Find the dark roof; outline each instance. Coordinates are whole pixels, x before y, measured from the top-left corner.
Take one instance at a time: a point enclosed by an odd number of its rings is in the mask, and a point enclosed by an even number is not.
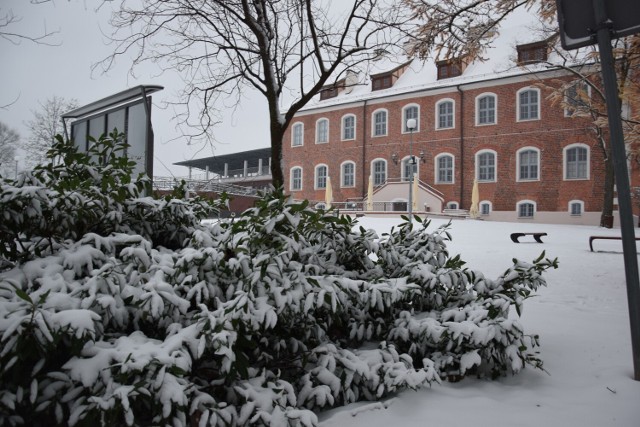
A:
[[[271,155],[271,148],[263,148],[253,150],[223,155],[177,162],[173,165],[185,166],[205,170],[209,167],[209,171],[213,173],[220,174],[224,174],[224,165],[228,163],[228,170],[244,169],[244,160],[248,161],[248,167],[257,167],[259,163],[259,159],[263,159],[263,166],[268,166],[268,162]]]

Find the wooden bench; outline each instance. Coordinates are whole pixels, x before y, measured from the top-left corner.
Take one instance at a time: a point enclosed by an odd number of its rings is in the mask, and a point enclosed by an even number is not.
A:
[[[593,241],[598,239],[609,240],[622,240],[622,236],[590,236],[589,239],[589,244],[591,252],[593,252]],[[640,240],[640,237],[635,237],[636,241]]]
[[[548,234],[544,232],[536,232],[522,233],[518,232],[520,233],[511,233],[510,237],[513,242],[516,243],[520,243],[519,238],[522,237],[526,235],[530,235],[534,237],[535,241],[539,243],[543,243],[541,239],[542,236],[546,236]]]

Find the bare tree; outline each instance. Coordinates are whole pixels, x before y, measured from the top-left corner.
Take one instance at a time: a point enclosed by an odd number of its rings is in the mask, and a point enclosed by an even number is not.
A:
[[[0,39],[16,45],[20,44],[23,40],[39,44],[50,45],[58,45],[60,44],[51,38],[60,31],[57,30],[50,30],[45,27],[41,34],[31,35],[25,34],[14,29],[16,25],[23,19],[19,16],[14,14],[12,10],[4,11],[0,6]],[[2,100],[3,104],[0,104],[0,109],[6,109],[18,101],[19,95],[9,102],[5,99]],[[46,3],[51,0],[31,0],[31,3],[36,4]]]
[[[54,96],[53,98],[47,99],[44,103],[40,103],[40,108],[37,110],[32,110],[33,119],[25,123],[31,133],[27,141],[23,147],[27,154],[27,159],[31,162],[36,164],[45,159],[46,152],[49,150],[55,140],[55,136],[59,134],[63,134],[63,125],[61,117],[63,114],[77,107],[77,101],[74,99],[68,100],[62,97]]]
[[[20,137],[17,131],[14,130],[4,123],[0,121],[0,170],[6,170],[9,163],[13,161],[15,157],[15,153]]]
[[[40,44],[51,45],[58,45],[59,43],[51,40],[52,36],[58,33],[58,30],[51,30],[44,27],[42,33],[29,35],[14,30],[16,24],[17,24],[23,19],[19,16],[14,14],[12,10],[4,11],[0,8],[0,39],[3,39],[13,44],[19,44],[23,41],[28,41]],[[39,4],[47,2],[51,0],[35,0],[30,3]]]
[[[101,63],[108,69],[118,57],[126,53],[134,55],[134,66],[144,61],[153,61],[180,72],[186,81],[181,100],[188,107],[186,115],[180,118],[182,123],[196,124],[200,133],[192,136],[205,136],[217,119],[215,111],[231,98],[238,102],[248,87],[257,90],[267,101],[270,124],[270,138],[272,153],[272,175],[275,186],[283,184],[282,157],[283,135],[294,115],[318,93],[324,85],[337,81],[350,69],[384,53],[402,47],[400,26],[403,22],[402,9],[383,7],[385,0],[354,0],[350,2],[337,2],[310,0],[167,0],[160,2],[153,0],[131,2],[124,0],[111,23],[115,28],[112,38],[116,43],[115,53]],[[283,97],[292,101],[282,110]],[[337,12],[330,11],[329,6],[343,9]]]
[[[490,46],[499,32],[500,25],[506,17],[519,8],[525,8],[535,11],[541,19],[540,40],[556,41],[559,31],[556,19],[556,0],[478,0],[474,1],[458,0],[403,0],[403,4],[413,12],[413,17],[423,23],[414,34],[409,51],[419,57],[454,58],[464,57],[481,61],[486,48]],[[562,106],[574,116],[590,118],[592,124],[595,143],[604,153],[605,169],[603,205],[601,225],[610,227],[614,203],[614,178],[613,159],[608,138],[608,127],[605,97],[600,81],[599,54],[594,46],[577,51],[568,52],[558,48],[557,43],[549,43],[560,60],[547,64],[551,67],[563,69],[572,79],[558,79],[550,84],[539,81],[539,85],[544,85],[551,89],[550,101]],[[619,88],[619,106],[637,104],[640,97],[640,36],[635,35],[614,41],[614,48]],[[634,147],[640,140],[640,123],[629,116],[623,116],[624,139]],[[638,158],[639,150],[631,150]]]

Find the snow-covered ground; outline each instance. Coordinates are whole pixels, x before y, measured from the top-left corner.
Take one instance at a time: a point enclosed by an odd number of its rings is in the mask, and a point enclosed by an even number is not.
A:
[[[547,373],[528,368],[519,374],[494,381],[466,379],[458,383],[444,383],[417,392],[407,391],[381,402],[355,404],[323,413],[320,418],[322,427],[433,426],[456,427],[460,426],[585,427],[627,426],[636,427],[640,425],[640,381],[634,381],[622,246],[620,241],[595,241],[593,253],[589,251],[588,239],[589,235],[619,235],[619,230],[608,230],[592,226],[575,226],[457,220],[452,223],[451,232],[453,240],[449,246],[450,254],[460,254],[470,268],[482,271],[487,277],[495,278],[507,268],[514,257],[530,262],[544,250],[550,258],[559,257],[559,269],[546,273],[548,287],[540,289],[536,297],[525,302],[522,320],[526,333],[538,333],[541,338],[541,354]],[[398,223],[398,219],[363,217],[360,222],[365,228],[372,228],[382,234]],[[510,241],[509,234],[516,231],[540,231],[548,233],[543,244],[535,243],[531,237],[520,239],[528,243],[515,244]],[[446,221],[435,218],[431,224],[434,228]]]

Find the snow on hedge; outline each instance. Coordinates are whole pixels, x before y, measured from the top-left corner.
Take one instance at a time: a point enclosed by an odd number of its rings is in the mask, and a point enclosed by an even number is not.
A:
[[[376,400],[402,389],[413,389],[470,375],[495,377],[520,371],[527,365],[543,368],[537,352],[538,337],[525,334],[517,319],[508,317],[511,306],[520,314],[525,299],[546,282],[540,274],[558,263],[542,256],[530,264],[516,261],[496,280],[487,279],[479,272],[467,270],[459,256],[451,257],[446,249],[447,227],[428,232],[428,221],[418,226],[407,220],[385,236],[359,227],[354,219],[308,208],[307,203],[291,203],[277,190],[232,221],[204,227],[200,222],[218,208],[202,200],[156,199],[141,196],[149,182],[143,178],[131,179],[132,163],[117,155],[124,147],[116,133],[97,142],[92,154],[77,153],[73,145],[59,140],[49,156],[56,160],[17,181],[0,181],[1,239],[0,308],[0,425],[117,425],[317,425],[316,411],[361,400]]]

